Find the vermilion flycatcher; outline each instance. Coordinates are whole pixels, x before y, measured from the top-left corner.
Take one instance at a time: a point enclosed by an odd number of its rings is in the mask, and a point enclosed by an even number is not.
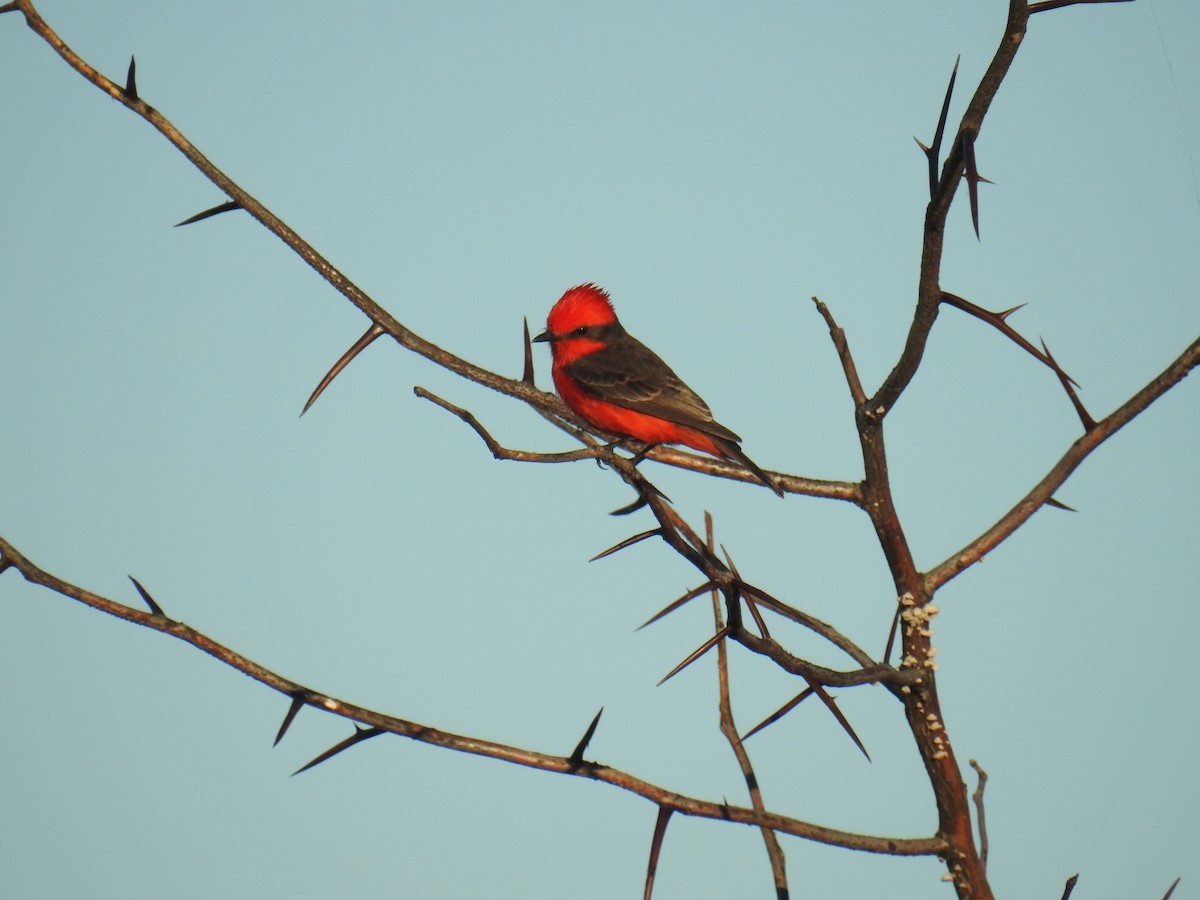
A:
[[[592,283],[570,288],[556,303],[547,317],[547,329],[532,340],[551,342],[553,380],[558,394],[582,420],[606,433],[651,444],[681,444],[720,458],[737,460],[782,498],[784,492],[739,448],[740,436],[715,421],[707,404],[677,376],[663,360],[624,330],[617,318],[607,293]]]

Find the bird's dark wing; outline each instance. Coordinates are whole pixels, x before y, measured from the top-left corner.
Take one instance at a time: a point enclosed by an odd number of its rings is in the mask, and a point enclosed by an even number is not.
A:
[[[602,349],[580,357],[566,366],[566,370],[585,393],[618,406],[675,423],[727,441],[739,442],[738,435],[714,421],[708,405],[672,371],[667,364],[647,347],[625,332]]]

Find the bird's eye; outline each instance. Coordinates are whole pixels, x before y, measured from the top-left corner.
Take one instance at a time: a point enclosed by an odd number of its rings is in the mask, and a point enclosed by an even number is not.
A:
[[[578,336],[583,336],[587,334],[589,330],[588,326],[580,326],[571,333]]]

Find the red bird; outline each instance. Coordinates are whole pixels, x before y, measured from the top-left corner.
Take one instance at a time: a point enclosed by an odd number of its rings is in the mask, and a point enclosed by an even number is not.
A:
[[[660,357],[624,330],[617,318],[608,294],[592,283],[568,289],[549,312],[546,331],[532,340],[551,342],[553,380],[558,394],[581,419],[603,432],[649,444],[681,444],[720,458],[737,460],[782,498],[784,492],[739,448],[740,436],[714,421],[708,405],[676,375]]]

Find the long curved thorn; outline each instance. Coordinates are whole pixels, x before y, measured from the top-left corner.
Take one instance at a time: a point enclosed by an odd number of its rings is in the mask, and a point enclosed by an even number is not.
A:
[[[341,752],[363,741],[383,733],[383,729],[376,727],[365,728],[356,725],[356,733],[335,745],[294,772],[293,776],[301,773],[331,758]]]
[[[711,637],[707,640],[658,682],[655,687],[660,686],[697,660],[719,643],[729,632],[728,626],[723,626]]]
[[[637,628],[635,631],[639,631],[650,625],[674,611],[691,600],[711,590],[716,584],[710,580],[702,585],[689,591],[666,607]]]
[[[179,227],[189,225],[219,214],[240,209],[243,209],[239,201],[229,200],[194,215],[180,222],[176,223],[175,227]]]
[[[971,315],[995,328],[1043,364],[1055,371],[1062,372],[1047,355],[1035,347],[1007,323],[1006,318],[1027,304],[1021,304],[1000,312],[993,312],[977,305],[959,296],[943,290],[940,295],[940,301]],[[1068,380],[1078,388],[1078,383],[1068,375]]]
[[[1164,896],[1162,900],[1170,900],[1170,898],[1173,894],[1181,879],[1181,877],[1177,877],[1171,885]]]
[[[1059,501],[1052,497],[1045,500],[1045,504],[1054,508],[1060,509],[1065,511],[1076,512],[1075,509]]]
[[[621,516],[628,515],[642,508],[648,504],[648,499],[639,495],[638,499],[627,505],[619,508],[610,512],[609,515],[614,516]]]
[[[621,550],[654,536],[662,534],[662,528],[658,527],[635,535],[621,541],[591,558],[589,562],[600,560]]]
[[[330,369],[309,397],[300,414],[302,416],[306,413],[332,381],[353,359],[377,338],[385,333],[385,328],[374,322],[367,330],[342,356]]]
[[[651,900],[652,891],[659,857],[668,822],[674,810],[670,807],[660,806],[652,839],[647,873],[643,896],[643,900]]]

